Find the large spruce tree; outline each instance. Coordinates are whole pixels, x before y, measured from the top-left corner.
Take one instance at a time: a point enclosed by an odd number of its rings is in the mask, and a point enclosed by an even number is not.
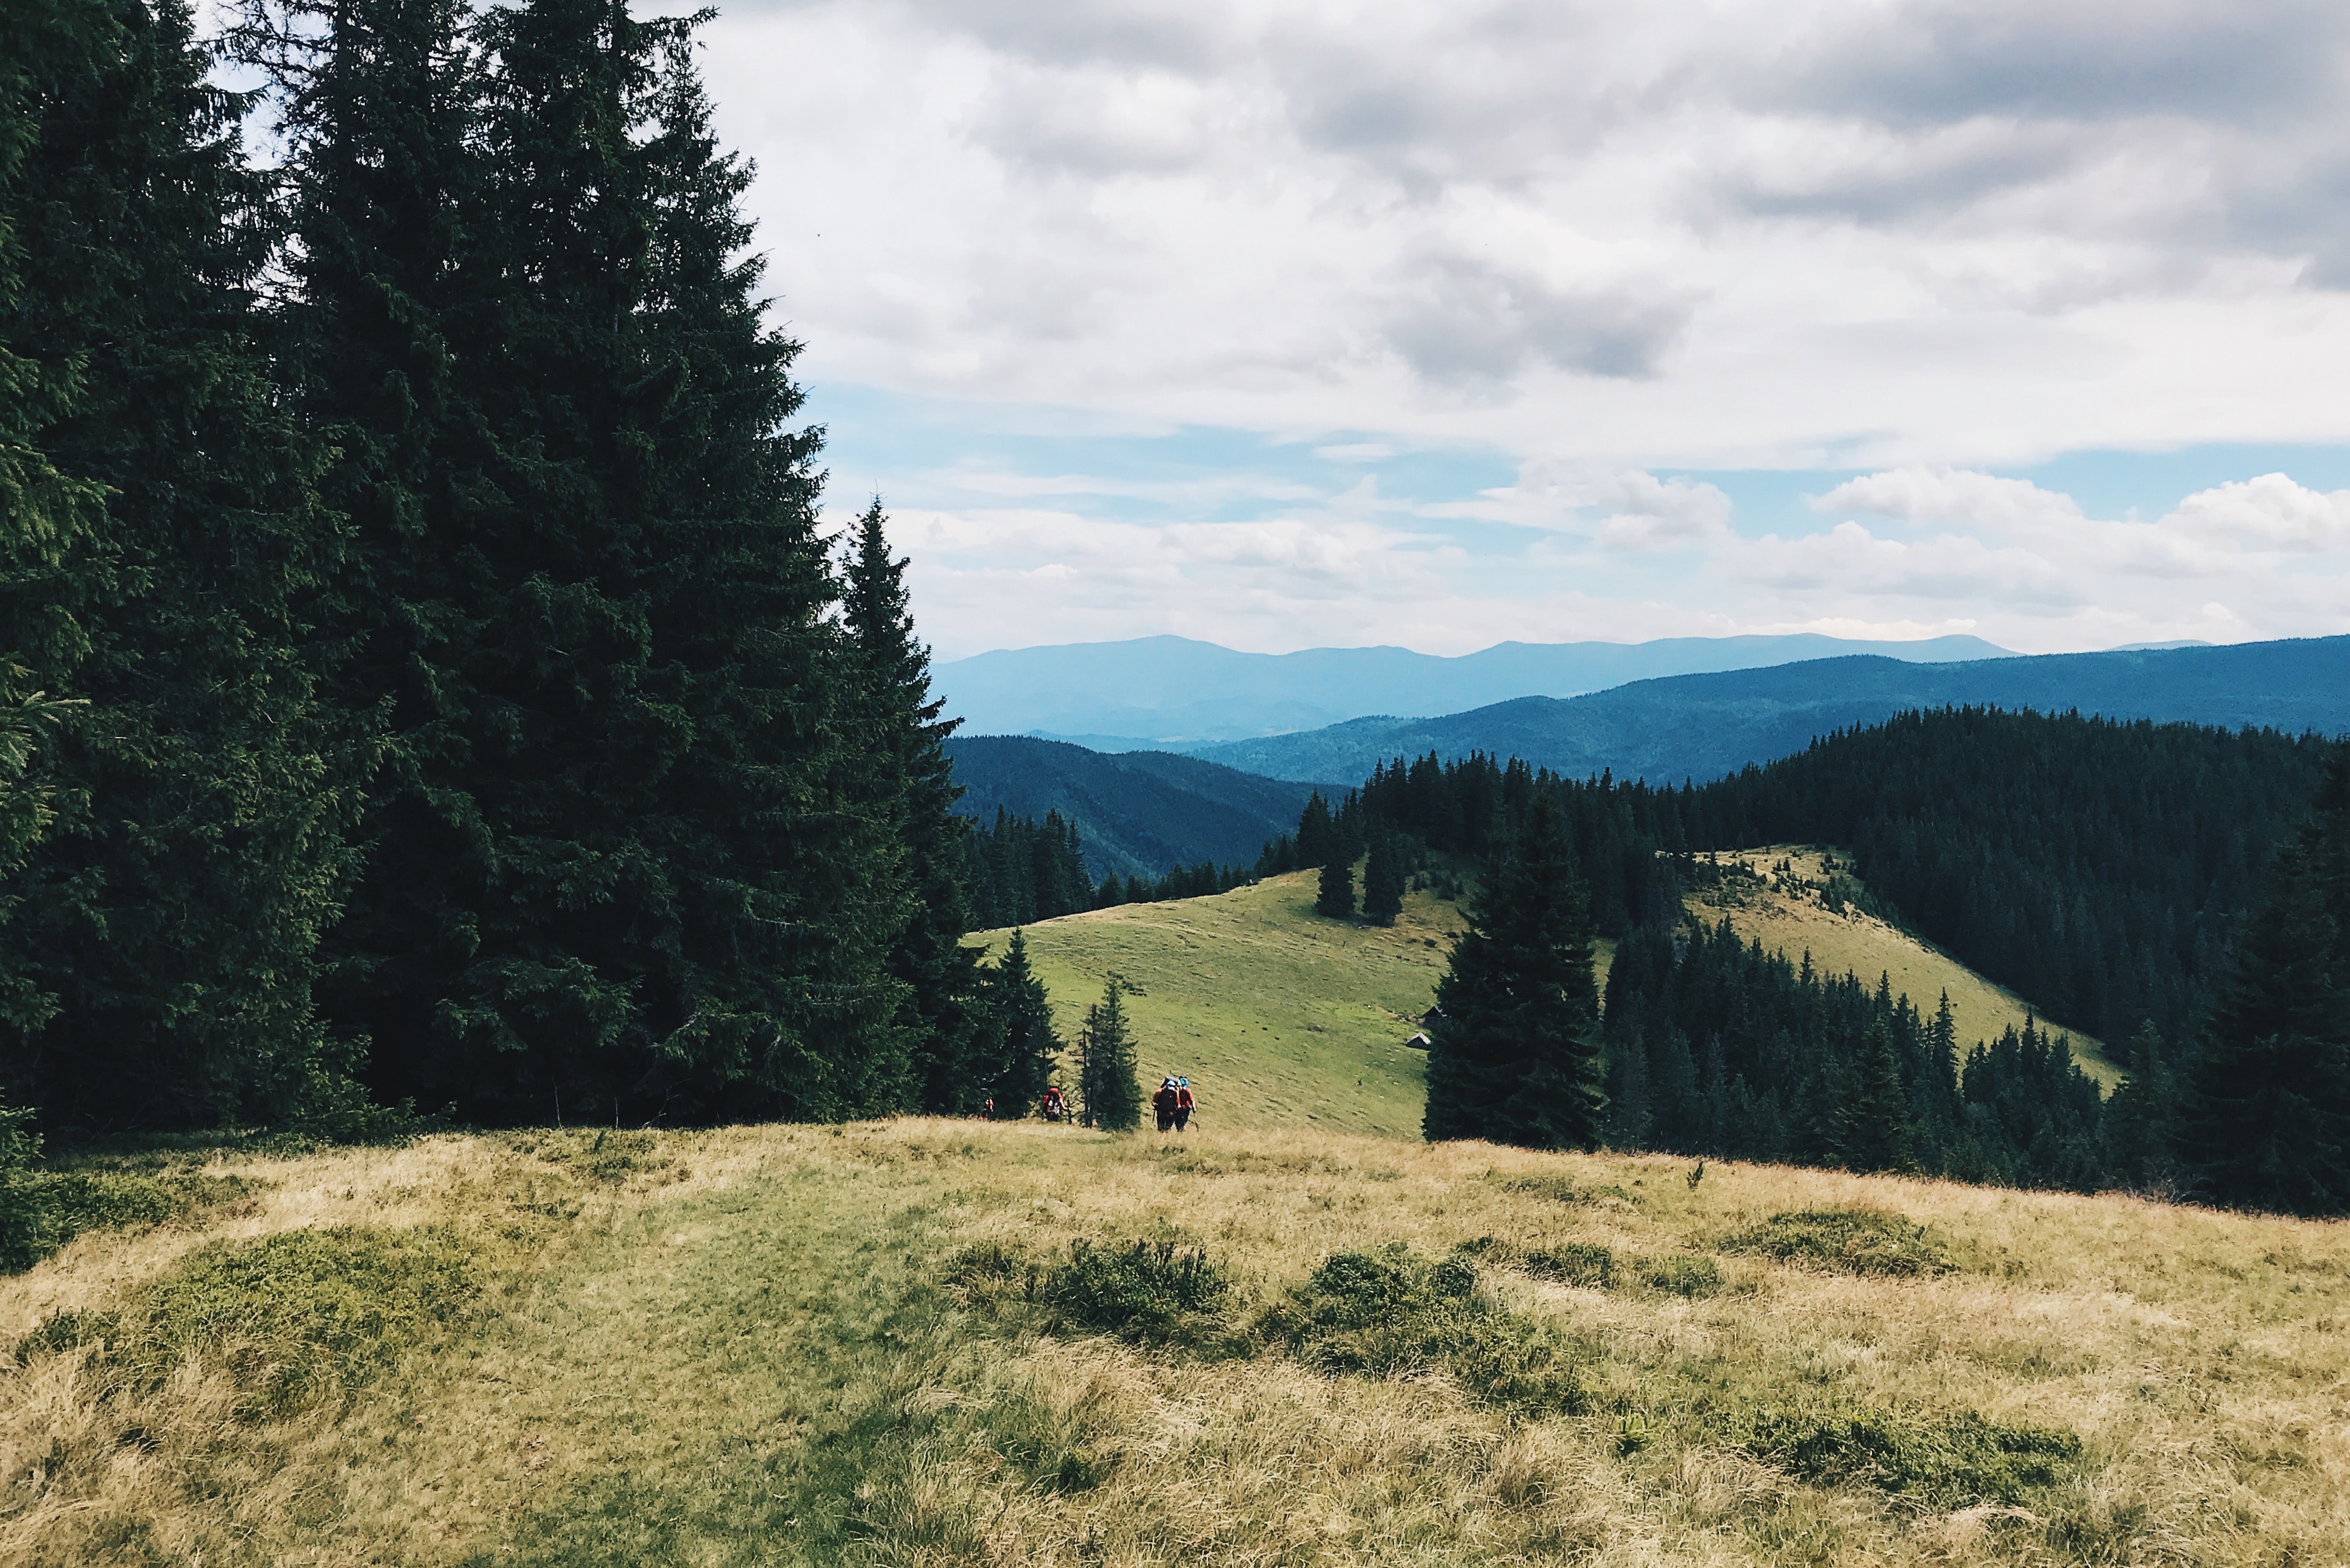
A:
[[[57,68],[12,131],[4,195],[11,294],[0,330],[14,365],[10,416],[47,472],[11,456],[11,556],[0,597],[0,648],[18,650],[11,684],[71,697],[36,782],[57,814],[53,836],[11,881],[5,940],[9,1007],[0,1075],[42,1102],[52,1122],[170,1126],[347,1114],[356,1101],[311,1004],[314,950],[340,894],[358,763],[348,731],[327,721],[306,642],[335,538],[312,491],[318,448],[297,432],[270,381],[259,294],[275,240],[267,182],[246,165],[237,132],[246,102],[207,83],[211,59],[180,0],[97,0],[69,8],[86,53],[36,48],[16,62]]]
[[[1077,1040],[1081,1116],[1086,1125],[1114,1131],[1131,1130],[1139,1125],[1143,1100],[1138,1072],[1136,1049],[1120,995],[1120,982],[1114,975],[1107,983],[1101,1002],[1089,1006]]]
[[[1014,929],[1001,960],[983,972],[980,1046],[975,1072],[983,1089],[983,1098],[996,1101],[998,1116],[1026,1112],[1014,1108],[1033,1106],[1054,1078],[1063,1045],[1056,1034],[1048,993],[1030,963],[1024,932]]]
[[[977,955],[961,940],[972,924],[964,885],[971,824],[951,809],[960,793],[943,744],[961,721],[941,718],[944,701],[931,695],[928,649],[916,639],[902,576],[907,561],[893,557],[886,535],[886,518],[877,498],[859,519],[845,576],[843,620],[853,640],[858,689],[867,706],[863,746],[872,761],[875,794],[905,856],[903,877],[911,903],[889,949],[890,971],[905,988],[899,1022],[908,1043],[914,1097],[920,1109],[939,1114],[972,1114],[995,1092],[981,1054]],[[1043,1087],[1022,1080],[1001,1085],[1007,1104],[1030,1098]]]
[[[1430,1050],[1424,1133],[1430,1141],[1471,1137],[1537,1147],[1591,1147],[1600,1137],[1603,1099],[1600,1088],[1597,996],[1593,970],[1588,899],[1555,812],[1545,796],[1536,796],[1518,834],[1483,879],[1436,996],[1443,1017]]]
[[[2311,816],[2274,857],[2263,896],[2237,940],[2233,962],[2217,994],[2179,1129],[2179,1152],[2217,1199],[2226,1203],[2314,1215],[2350,1213],[2350,745],[2335,749]]]

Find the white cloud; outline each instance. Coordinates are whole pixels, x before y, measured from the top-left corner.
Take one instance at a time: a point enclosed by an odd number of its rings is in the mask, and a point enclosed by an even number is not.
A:
[[[1678,479],[1661,481],[1643,472],[1623,473],[1600,490],[1598,504],[1612,509],[1596,525],[1596,539],[1605,548],[1622,551],[1654,552],[1717,544],[1729,538],[1730,498],[1713,484]]]
[[[1999,535],[2040,537],[2047,531],[2074,528],[2084,520],[2081,509],[2070,496],[2043,489],[2028,482],[1963,470],[1910,467],[1856,477],[1812,501],[1813,509],[1825,513],[1856,512],[1909,524],[1970,524]]]
[[[2302,486],[2282,473],[2270,473],[2244,482],[2230,483],[2188,496],[2163,524],[2196,539],[2235,549],[2313,553],[2350,548],[2350,491],[2321,493]]]

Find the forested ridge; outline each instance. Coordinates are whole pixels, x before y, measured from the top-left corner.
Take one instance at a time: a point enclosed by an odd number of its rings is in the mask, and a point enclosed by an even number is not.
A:
[[[967,846],[929,678],[878,503],[844,535],[820,525],[821,441],[791,374],[799,345],[764,323],[764,275],[741,204],[752,171],[713,135],[689,17],[641,20],[602,0],[541,0],[484,10],[447,0],[254,0],[222,45],[199,40],[183,0],[28,0],[0,14],[0,1096],[58,1132],[270,1124],[359,1131],[404,1104],[484,1119],[642,1121],[969,1109],[1035,1068],[967,951]],[[224,54],[260,88],[235,94],[211,78]],[[240,140],[248,119],[270,128],[267,168]]]
[[[1534,1028],[1439,1025],[1430,1067],[1430,1135],[1527,1138],[1544,1124],[1525,1098],[1604,1074],[1605,1109],[1574,1142],[1946,1174],[1970,1179],[2071,1187],[2141,1186],[2314,1212],[2350,1210],[2350,1054],[2340,1005],[2350,983],[2350,766],[2344,746],[2319,737],[1953,708],[1823,737],[1804,753],[1703,786],[1564,779],[1516,759],[1397,760],[1337,803],[1310,798],[1296,833],[1266,845],[1260,868],[1341,867],[1388,840],[1473,858],[1486,867],[1455,961],[1486,977],[1459,988],[1473,1012],[1497,986],[1491,951],[1545,951],[1559,899],[1577,902],[1586,929],[1619,939],[1598,1029]],[[2045,1007],[2050,1016],[1988,1042],[1957,1039],[1944,1000],[1895,995],[1879,977],[1814,973],[1809,955],[1773,954],[1683,913],[1685,889],[1756,872],[1710,852],[1796,841],[1849,845],[1859,877],[1846,890]],[[2101,1028],[2133,1075],[2109,1101],[2072,1059],[2063,1025]],[[1555,839],[1571,854],[1573,888],[1543,904],[1493,890],[1523,886],[1527,856],[1549,865]],[[1486,1084],[1467,1104],[1447,1085]]]

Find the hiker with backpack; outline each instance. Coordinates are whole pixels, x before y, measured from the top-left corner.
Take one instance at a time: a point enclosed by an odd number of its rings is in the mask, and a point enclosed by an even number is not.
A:
[[[1175,1130],[1180,1134],[1187,1131],[1189,1122],[1196,1107],[1188,1076],[1179,1076],[1176,1081],[1177,1098],[1174,1114]]]
[[[1040,1109],[1043,1118],[1049,1122],[1057,1123],[1066,1120],[1068,1113],[1066,1097],[1059,1085],[1048,1085],[1042,1096]]]
[[[1164,1079],[1152,1100],[1158,1131],[1164,1136],[1174,1126],[1178,1104],[1178,1092],[1175,1079],[1171,1076]]]

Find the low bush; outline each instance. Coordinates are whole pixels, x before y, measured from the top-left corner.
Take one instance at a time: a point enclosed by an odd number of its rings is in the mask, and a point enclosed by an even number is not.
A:
[[[1594,1192],[1579,1188],[1566,1177],[1554,1175],[1537,1175],[1514,1178],[1503,1182],[1504,1190],[1537,1197],[1569,1205],[1586,1205],[1595,1201],[1596,1196]]]
[[[1719,1293],[1722,1282],[1718,1265],[1709,1257],[1679,1252],[1647,1261],[1640,1268],[1640,1279],[1652,1289],[1686,1297],[1709,1296]]]
[[[1343,1252],[1327,1256],[1313,1275],[1263,1314],[1255,1327],[1260,1338],[1282,1342],[1301,1362],[1330,1375],[1357,1374],[1391,1378],[1443,1368],[1472,1400],[1523,1408],[1579,1411],[1585,1404],[1569,1354],[1536,1322],[1506,1310],[1480,1290],[1475,1265],[1461,1255],[1430,1262],[1399,1243],[1378,1253]]]
[[[151,1391],[191,1355],[227,1371],[243,1395],[240,1413],[249,1417],[277,1416],[369,1381],[471,1303],[479,1292],[473,1249],[453,1231],[441,1226],[406,1230],[338,1227],[295,1231],[244,1243],[215,1243],[191,1255],[169,1274],[136,1293],[116,1312],[57,1314],[19,1344],[18,1355],[82,1345],[95,1346],[97,1366],[119,1386]]]
[[[1724,1249],[1762,1254],[1780,1262],[1856,1274],[1915,1277],[1947,1272],[1953,1267],[1937,1241],[1922,1227],[1902,1216],[1862,1209],[1830,1209],[1783,1212],[1721,1242]]]
[[[1615,1260],[1608,1247],[1596,1244],[1566,1243],[1552,1249],[1526,1251],[1520,1255],[1517,1266],[1534,1278],[1581,1286],[1607,1289],[1615,1282]]]
[[[971,1306],[999,1306],[1017,1300],[1045,1307],[1060,1321],[1141,1339],[1187,1335],[1222,1316],[1231,1287],[1202,1249],[1171,1241],[1138,1241],[1123,1245],[1101,1245],[1081,1239],[1072,1243],[1066,1260],[1046,1263],[993,1242],[965,1249],[950,1261],[944,1272],[944,1282]]]
[[[1970,1410],[1942,1414],[1846,1406],[1824,1410],[1768,1412],[1753,1420],[1743,1446],[1811,1482],[1832,1485],[1862,1485],[1952,1510],[1982,1503],[2018,1504],[2027,1493],[2062,1480],[2083,1452],[2079,1438],[2063,1429],[1999,1425]]]

